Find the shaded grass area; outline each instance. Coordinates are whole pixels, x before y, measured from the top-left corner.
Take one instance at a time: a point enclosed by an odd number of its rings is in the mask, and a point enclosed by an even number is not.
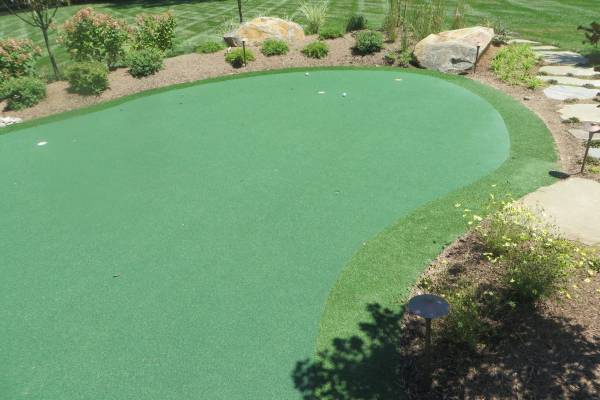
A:
[[[530,1],[498,0],[494,1],[480,0],[470,0],[466,20],[469,25],[482,24],[489,20],[500,22],[520,36],[559,46],[566,49],[579,50],[589,52],[592,48],[582,43],[583,34],[576,29],[578,25],[588,24],[594,20],[594,6],[590,0],[534,0]],[[174,13],[178,23],[176,53],[193,52],[194,47],[205,40],[217,38],[237,20],[237,7],[235,2],[219,0],[189,0],[185,1],[161,0],[151,2],[131,1],[96,3],[92,4],[99,12],[107,12],[131,22],[138,13],[157,13],[169,10]],[[367,16],[371,28],[380,28],[387,9],[387,0],[331,0],[329,4],[329,14],[326,25],[344,26],[346,19],[355,12]],[[262,15],[276,16],[294,19],[303,23],[297,12],[300,3],[290,0],[248,0],[243,2],[246,19]],[[25,24],[12,15],[0,14],[0,38],[11,37],[30,37],[40,45],[42,41],[40,32]],[[83,6],[76,5],[61,8],[57,15],[57,21],[59,25]],[[68,61],[68,55],[62,46],[56,46],[57,57],[61,65]],[[457,0],[449,0],[448,5],[446,26],[450,27],[452,14]],[[48,58],[43,58],[40,63],[42,70],[48,71]],[[56,44],[56,32],[51,32],[51,41]]]

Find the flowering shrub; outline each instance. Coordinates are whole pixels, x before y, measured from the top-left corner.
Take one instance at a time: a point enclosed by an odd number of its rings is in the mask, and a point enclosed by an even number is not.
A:
[[[62,29],[61,41],[67,48],[73,59],[77,61],[88,61],[92,60],[106,62],[109,67],[114,66],[124,53],[124,46],[129,36],[128,29],[125,23],[116,19],[109,15],[95,12],[92,8],[87,7],[80,10],[70,19],[65,22]]]
[[[11,77],[17,77],[27,75],[33,75],[35,62],[41,54],[39,47],[35,46],[31,40],[27,39],[9,39],[5,40],[0,40],[0,81],[9,79]]]
[[[134,35],[134,48],[138,50],[144,48],[154,47],[164,52],[168,50],[172,50],[174,45],[173,43],[175,35],[176,22],[174,16],[169,12],[161,14],[149,15],[141,15],[137,17],[137,26]]]
[[[45,83],[41,80],[37,78],[28,76],[22,76],[24,77],[13,78],[3,82],[0,86],[0,99],[4,99],[7,100],[7,110],[18,110],[32,106],[36,104],[46,96],[46,90]]]

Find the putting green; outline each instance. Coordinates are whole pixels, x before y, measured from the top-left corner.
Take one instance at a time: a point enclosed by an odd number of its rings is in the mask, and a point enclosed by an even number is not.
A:
[[[0,391],[8,399],[296,399],[290,375],[295,362],[312,354],[317,341],[323,345],[333,336],[350,332],[367,301],[396,301],[442,244],[464,230],[448,202],[457,197],[473,201],[486,194],[487,183],[515,179],[514,192],[523,192],[541,185],[554,158],[550,138],[540,121],[507,97],[464,79],[394,70],[335,70],[260,74],[239,79],[223,79],[154,92],[13,128],[0,137],[0,223],[2,352]],[[536,140],[536,149],[528,153],[524,146]],[[427,228],[440,229],[428,237]],[[437,234],[443,239],[431,246]]]

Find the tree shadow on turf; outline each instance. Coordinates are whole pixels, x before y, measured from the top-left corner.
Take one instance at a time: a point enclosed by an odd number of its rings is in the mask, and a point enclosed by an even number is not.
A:
[[[600,398],[600,337],[587,338],[582,327],[562,318],[550,318],[531,308],[521,310],[498,322],[486,349],[471,350],[446,341],[440,331],[433,345],[433,386],[430,391],[424,390],[422,383],[422,362],[423,322],[412,318],[403,318],[402,312],[396,312],[375,303],[367,307],[372,321],[359,324],[361,336],[334,339],[331,348],[322,352],[313,360],[304,360],[297,363],[292,373],[292,378],[296,388],[305,400],[329,399],[342,400],[366,400],[470,398],[579,399]]]

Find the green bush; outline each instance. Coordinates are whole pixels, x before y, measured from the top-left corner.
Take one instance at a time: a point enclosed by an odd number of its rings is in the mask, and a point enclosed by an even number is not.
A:
[[[145,77],[154,74],[163,68],[163,60],[164,56],[163,52],[156,48],[151,47],[143,49],[131,51],[127,58],[127,64],[129,68],[129,73],[135,77]]]
[[[585,39],[584,43],[588,43],[594,46],[598,46],[598,43],[600,43],[600,23],[596,22],[592,22],[589,27],[580,26],[576,29],[584,31]]]
[[[409,67],[414,60],[414,56],[412,52],[408,50],[404,50],[406,51],[401,51],[398,53],[397,60],[399,66],[405,68]]]
[[[209,41],[202,43],[196,47],[195,51],[198,53],[208,54],[210,53],[214,53],[222,50],[226,47],[225,46],[223,42],[212,41]]]
[[[7,100],[7,110],[18,110],[33,106],[46,97],[46,84],[41,80],[34,77],[24,76],[26,77],[21,77],[10,79],[0,85],[0,99]]]
[[[359,54],[371,54],[382,50],[384,45],[384,37],[382,33],[375,31],[368,30],[370,31],[361,31],[356,34],[356,41],[354,49]]]
[[[389,65],[394,65],[396,62],[398,54],[395,52],[387,52],[384,56],[384,61]]]
[[[255,56],[254,56],[253,52],[248,49],[245,50],[245,61],[244,58],[244,52],[242,48],[236,48],[225,54],[225,60],[235,68],[239,68],[250,62],[255,60]]]
[[[490,66],[495,75],[501,80],[506,83],[512,85],[524,86],[533,89],[541,86],[541,81],[536,77],[535,68],[538,63],[538,58],[529,45],[510,45],[500,49],[491,62]]]
[[[124,56],[124,46],[129,36],[128,29],[126,25],[122,22],[113,18],[109,15],[95,12],[92,8],[87,7],[80,10],[71,18],[64,23],[60,39],[67,49],[73,59],[77,61],[88,61],[93,60],[106,62],[109,67],[115,66],[118,60]]]
[[[319,39],[322,40],[334,39],[336,38],[343,37],[344,33],[341,28],[340,28],[336,26],[329,26],[322,28],[319,34]]]
[[[133,38],[133,43],[134,49],[139,50],[145,48],[154,47],[164,52],[174,49],[174,43],[176,23],[174,16],[169,12],[150,15],[145,14],[137,16],[137,26]]]
[[[91,61],[89,62],[83,62],[75,63],[68,68],[66,72],[66,78],[70,85],[70,90],[77,93],[84,94],[99,94],[108,88],[108,67],[103,63],[95,61]]]
[[[475,285],[464,285],[448,292],[444,296],[450,305],[450,312],[443,322],[443,335],[450,341],[457,344],[464,344],[472,348],[476,346],[480,339],[489,329],[481,315],[482,310],[477,293],[477,289]]]
[[[261,48],[261,52],[266,56],[283,55],[288,53],[289,49],[288,45],[285,41],[277,39],[268,39],[263,42]]]
[[[5,40],[0,40],[0,82],[8,79],[12,77],[16,77],[34,74],[35,64],[36,60],[40,57],[41,51],[39,47],[35,46],[31,40],[27,39],[7,39]]]
[[[327,56],[329,49],[327,44],[323,42],[319,41],[314,41],[305,46],[302,52],[305,55],[310,58],[322,59]]]
[[[327,16],[328,8],[328,1],[303,1],[300,6],[299,11],[302,15],[306,21],[305,32],[308,34],[315,34],[319,33],[321,28],[325,22]]]
[[[367,19],[362,15],[353,15],[349,17],[349,18],[346,25],[346,32],[350,32],[362,30],[367,28]]]

